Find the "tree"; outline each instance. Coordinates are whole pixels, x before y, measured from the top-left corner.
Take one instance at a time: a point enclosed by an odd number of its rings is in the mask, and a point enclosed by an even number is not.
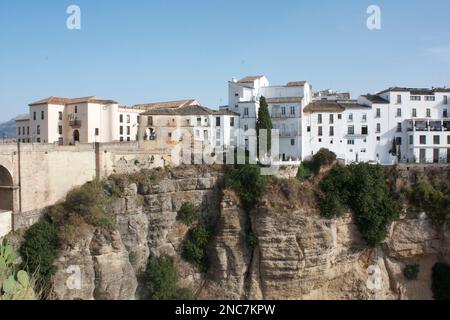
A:
[[[260,99],[259,103],[260,105],[258,113],[258,118],[256,123],[257,141],[257,153],[259,157],[259,138],[260,134],[259,130],[262,129],[266,129],[267,131],[267,153],[270,153],[271,147],[271,130],[273,127],[268,108],[268,105],[264,96],[263,95]]]

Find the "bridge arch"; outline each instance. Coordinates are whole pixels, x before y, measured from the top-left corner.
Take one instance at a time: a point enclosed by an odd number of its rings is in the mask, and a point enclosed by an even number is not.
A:
[[[4,210],[5,211],[14,211],[14,189],[13,178],[10,173],[4,166],[0,165],[0,211]]]

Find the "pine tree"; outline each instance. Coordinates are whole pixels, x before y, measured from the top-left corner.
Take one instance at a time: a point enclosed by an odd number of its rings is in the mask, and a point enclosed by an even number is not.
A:
[[[256,123],[257,141],[257,153],[259,156],[259,130],[262,129],[266,129],[267,131],[267,152],[270,153],[271,147],[271,129],[273,128],[272,123],[269,112],[267,103],[265,97],[261,96],[259,103],[260,105],[258,113],[258,118]]]

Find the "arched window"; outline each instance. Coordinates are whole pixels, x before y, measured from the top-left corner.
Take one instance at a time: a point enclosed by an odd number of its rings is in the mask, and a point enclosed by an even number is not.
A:
[[[0,165],[0,211],[4,210],[9,211],[13,211],[13,180],[11,175],[8,170],[4,167]]]
[[[79,132],[78,130],[74,130],[73,135],[73,140],[75,142],[73,143],[78,142],[80,141],[80,137]]]

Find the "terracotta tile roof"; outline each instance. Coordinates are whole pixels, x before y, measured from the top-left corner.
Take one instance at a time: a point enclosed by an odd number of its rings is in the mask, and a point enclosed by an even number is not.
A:
[[[368,106],[359,104],[354,100],[346,100],[340,101],[324,100],[320,101],[315,101],[309,104],[302,110],[306,113],[325,112],[342,112],[347,109],[358,108],[370,109],[372,107]]]
[[[117,104],[117,102],[113,100],[106,100],[100,99],[96,96],[92,96],[76,98],[70,99],[72,98],[56,97],[52,96],[32,103],[28,106],[33,106],[45,104],[50,104],[63,105],[81,103],[89,103],[110,104]]]
[[[413,95],[434,95],[434,93],[439,92],[450,92],[450,88],[417,88],[397,87],[391,87],[389,88],[384,90],[377,93],[377,95],[388,92],[409,92]]]
[[[149,110],[165,108],[178,108],[191,105],[198,105],[200,104],[198,100],[194,99],[183,99],[185,100],[168,101],[164,102],[160,102],[143,104],[135,105],[128,108],[130,108],[144,110]]]
[[[389,101],[388,101],[381,97],[377,95],[366,94],[368,95],[363,95],[363,97],[370,101],[370,102],[378,104],[389,104]]]
[[[209,115],[213,114],[214,111],[208,108],[198,105],[187,105],[180,107],[176,108],[170,107],[154,109],[151,109],[141,114],[144,115]]]
[[[286,86],[303,86],[305,85],[307,81],[296,81],[292,82],[288,82]]]
[[[226,115],[235,116],[239,116],[240,114],[227,109],[221,109],[219,110],[213,111],[213,114],[216,115]]]
[[[304,98],[298,97],[281,97],[279,98],[266,98],[267,103],[301,103],[303,99]]]
[[[261,75],[257,75],[259,76],[247,76],[237,81],[239,83],[245,83],[252,82],[265,76]]]

